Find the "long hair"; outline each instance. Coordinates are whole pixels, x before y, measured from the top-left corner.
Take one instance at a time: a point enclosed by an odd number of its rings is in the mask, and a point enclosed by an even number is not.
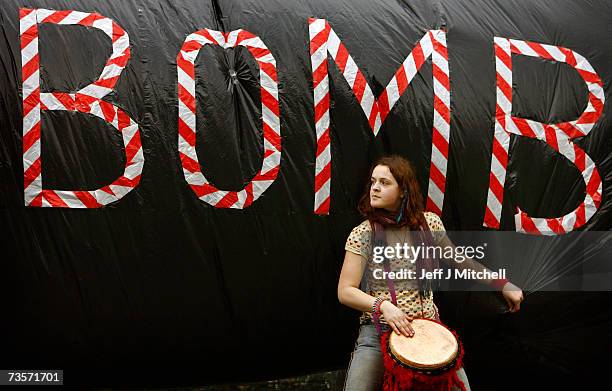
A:
[[[406,197],[401,204],[400,209],[402,216],[400,220],[397,224],[391,224],[400,227],[408,226],[411,229],[417,229],[424,223],[423,206],[422,198],[414,167],[408,160],[401,156],[397,155],[388,155],[380,158],[371,166],[366,185],[358,204],[358,211],[371,222],[376,222],[380,223],[384,226],[389,226],[389,218],[395,219],[392,213],[380,208],[373,208],[370,203],[371,174],[376,166],[381,165],[387,166],[394,178],[397,182],[401,193],[406,192]]]
[[[401,227],[408,226],[412,234],[413,243],[421,243],[433,246],[433,238],[429,229],[423,213],[424,208],[420,191],[414,168],[408,160],[398,155],[388,155],[380,158],[372,165],[366,186],[358,205],[359,212],[370,221],[373,227],[372,236],[372,243],[377,246],[385,246],[387,242],[383,231],[385,227]],[[407,193],[400,205],[400,210],[394,213],[381,208],[372,208],[370,200],[371,174],[377,165],[386,165],[397,182],[401,193]],[[422,276],[422,269],[431,272],[439,267],[439,260],[423,254],[416,259],[417,276]],[[439,282],[435,283],[429,278],[423,279],[419,277],[418,282],[418,291],[421,298],[425,298]]]

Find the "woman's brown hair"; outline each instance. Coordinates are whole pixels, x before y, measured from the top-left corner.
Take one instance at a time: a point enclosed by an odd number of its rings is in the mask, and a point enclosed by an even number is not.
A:
[[[388,155],[380,158],[371,166],[365,189],[358,203],[358,209],[361,214],[371,222],[379,222],[387,227],[389,219],[396,216],[390,216],[389,212],[382,209],[372,207],[370,203],[370,196],[371,178],[374,168],[379,165],[387,166],[398,184],[401,192],[405,192],[407,199],[401,204],[406,206],[403,211],[403,215],[397,226],[402,227],[407,225],[412,229],[418,229],[425,221],[423,214],[424,209],[421,194],[414,167],[408,160],[401,156],[397,155]]]

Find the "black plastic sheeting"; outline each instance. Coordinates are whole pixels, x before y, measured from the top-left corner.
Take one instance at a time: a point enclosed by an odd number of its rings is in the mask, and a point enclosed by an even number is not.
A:
[[[308,17],[326,18],[339,35],[378,96],[407,54],[427,30],[443,27],[447,30],[452,101],[451,139],[443,220],[448,230],[481,230],[486,202],[495,109],[495,74],[494,35],[568,47],[586,57],[601,76],[608,101],[612,76],[612,8],[607,1],[366,1],[362,0],[280,1],[33,1],[3,0],[0,4],[1,29],[0,44],[0,202],[2,221],[3,324],[7,327],[0,352],[2,368],[65,368],[67,384],[173,385],[255,380],[347,367],[356,334],[356,312],[337,303],[336,289],[347,235],[361,219],[355,209],[370,163],[383,153],[400,153],[415,163],[423,190],[427,188],[431,147],[432,93],[431,59],[427,61],[374,138],[360,107],[336,66],[330,65],[332,168],[331,215],[322,217],[313,213],[316,140],[309,50]],[[104,98],[125,110],[140,126],[145,162],[139,186],[119,201],[97,210],[23,207],[22,119],[19,7],[96,12],[117,21],[130,35],[131,57],[112,94]],[[282,137],[282,156],[279,177],[253,205],[243,210],[217,209],[197,199],[184,179],[177,147],[177,81],[176,56],[187,35],[203,28],[227,31],[242,28],[260,36],[277,59]],[[473,389],[529,388],[535,379],[568,382],[586,374],[601,377],[612,348],[609,292],[532,292],[518,315],[499,315],[495,295],[480,293],[442,293],[437,296],[443,319],[462,334],[466,349],[466,369]],[[257,65],[245,48],[224,50],[210,45],[202,49],[197,60],[197,152],[206,177],[219,188],[240,190],[260,168],[263,150]],[[67,111],[45,111],[41,117],[45,188],[90,190],[107,184],[122,173],[125,158],[120,134],[97,118]],[[542,142],[513,136],[501,229],[514,230],[512,215],[516,204],[534,216],[558,216],[572,211],[583,198],[584,184],[575,167]],[[586,87],[576,72],[566,65],[524,56],[514,56],[513,114],[547,123],[572,120],[586,108]],[[96,29],[46,24],[40,26],[41,91],[74,91],[96,80],[111,49],[109,39]],[[580,229],[609,230],[612,224],[609,183],[612,179],[612,129],[608,103],[591,133],[576,142],[594,159],[603,181],[603,201],[597,213]],[[237,83],[229,76],[229,68],[236,70]]]

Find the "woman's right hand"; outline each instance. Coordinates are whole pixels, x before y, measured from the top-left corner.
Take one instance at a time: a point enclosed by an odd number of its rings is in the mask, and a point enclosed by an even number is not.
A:
[[[407,337],[412,337],[414,334],[414,329],[412,328],[410,323],[411,319],[403,311],[387,300],[385,300],[381,305],[380,309],[383,316],[386,321],[398,335],[403,335]]]

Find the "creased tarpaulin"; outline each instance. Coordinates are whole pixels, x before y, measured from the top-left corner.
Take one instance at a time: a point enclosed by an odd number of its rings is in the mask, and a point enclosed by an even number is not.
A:
[[[417,168],[421,190],[430,210],[440,209],[447,230],[531,230],[534,218],[572,217],[547,226],[552,232],[611,229],[612,130],[610,108],[612,9],[607,1],[309,1],[4,1],[0,4],[0,166],[3,237],[4,323],[8,328],[2,352],[3,368],[64,368],[68,384],[192,384],[263,379],[346,367],[355,338],[357,313],[337,303],[336,289],[347,235],[361,220],[355,206],[365,185],[369,165],[384,152],[407,156]],[[441,293],[438,297],[443,318],[465,339],[466,363],[474,388],[495,382],[521,388],[530,376],[566,381],[602,369],[611,348],[609,294],[602,292],[549,292],[531,291],[519,315],[499,315],[494,296],[483,293]],[[534,246],[556,250],[546,234]],[[527,217],[514,221],[518,207]],[[400,66],[412,52],[412,59],[402,71]],[[92,15],[59,13],[67,9]],[[538,124],[566,124],[557,129]]]

